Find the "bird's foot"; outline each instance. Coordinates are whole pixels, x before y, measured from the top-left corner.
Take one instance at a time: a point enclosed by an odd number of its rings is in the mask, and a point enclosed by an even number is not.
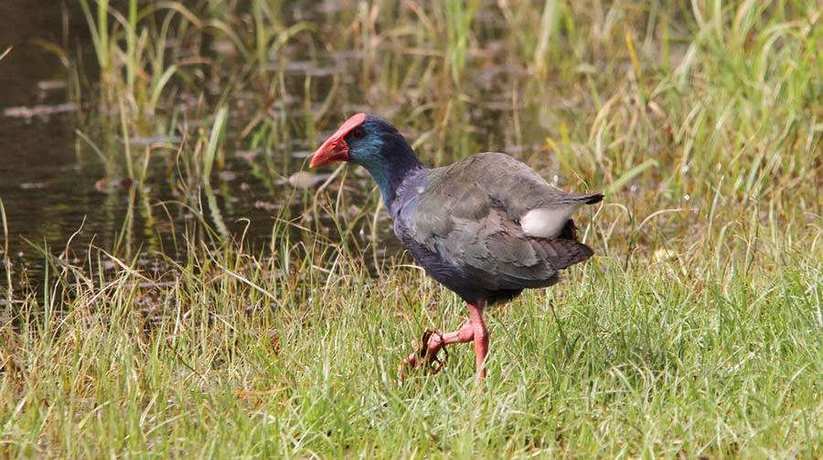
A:
[[[427,329],[423,334],[419,349],[408,356],[400,365],[399,372],[401,382],[406,376],[407,371],[422,368],[428,369],[431,374],[437,374],[442,370],[448,357],[448,352],[445,348],[445,341],[442,333],[438,331]],[[442,348],[445,354],[442,359],[437,356]]]

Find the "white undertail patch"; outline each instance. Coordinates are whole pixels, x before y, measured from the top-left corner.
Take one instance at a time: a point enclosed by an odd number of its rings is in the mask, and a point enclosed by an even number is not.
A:
[[[560,233],[572,214],[581,205],[568,205],[563,207],[553,208],[543,208],[533,209],[528,212],[522,217],[520,222],[523,230],[529,236],[544,238],[553,238],[560,234]]]

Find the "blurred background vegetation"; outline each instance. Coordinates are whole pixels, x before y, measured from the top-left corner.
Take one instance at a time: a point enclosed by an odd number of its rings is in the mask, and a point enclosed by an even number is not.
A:
[[[821,369],[821,212],[823,108],[823,11],[816,0],[733,1],[477,0],[458,1],[84,0],[36,2],[50,19],[34,23],[30,1],[7,0],[5,34],[0,33],[0,95],[5,99],[0,207],[4,227],[0,373],[0,440],[14,453],[68,455],[141,453],[158,446],[169,454],[236,452],[301,456],[375,453],[413,455],[455,452],[518,455],[567,452],[725,456],[820,455],[823,412],[818,379]],[[524,160],[560,188],[606,191],[605,205],[580,219],[581,233],[600,257],[551,291],[530,294],[501,314],[500,323],[518,324],[521,333],[502,338],[500,348],[516,350],[492,363],[494,393],[474,408],[460,365],[437,384],[425,379],[427,393],[390,385],[392,361],[407,350],[390,339],[412,336],[426,324],[454,321],[460,305],[421,276],[398,249],[374,186],[359,168],[306,172],[307,155],[347,116],[362,110],[382,115],[402,130],[425,163],[439,166],[480,151],[503,151]],[[451,423],[448,414],[465,410],[500,424]],[[24,69],[41,61],[61,70],[38,82]],[[39,106],[25,98],[27,83],[48,94]],[[31,39],[17,45],[8,31],[26,27]],[[533,418],[506,419],[507,403]],[[387,425],[375,428],[367,410],[381,411]],[[394,439],[383,452],[372,430]],[[388,425],[420,423],[401,434]],[[73,437],[96,441],[83,448]]]
[[[718,212],[726,222],[755,220],[779,229],[820,215],[820,8],[812,1],[744,2],[564,2],[458,1],[426,2],[135,1],[63,3],[62,22],[84,25],[89,34],[38,44],[58,56],[65,69],[67,99],[76,105],[74,149],[81,162],[104,166],[95,185],[104,192],[133,189],[127,209],[118,209],[107,233],[127,222],[106,247],[128,255],[147,238],[158,252],[180,252],[168,246],[169,236],[191,212],[223,237],[244,227],[223,222],[250,217],[254,235],[267,240],[270,214],[291,222],[316,204],[312,193],[294,192],[320,186],[329,176],[304,173],[306,155],[347,115],[360,110],[381,114],[403,130],[425,162],[438,166],[480,151],[506,151],[530,163],[561,187],[604,189],[612,198],[602,218],[622,225],[606,225],[593,235],[606,248],[614,230],[632,250],[713,240],[724,225],[716,225]],[[380,235],[377,195],[359,173],[336,171],[332,191],[354,186],[355,192],[334,196],[336,227],[372,236]],[[654,212],[655,236],[634,229]],[[369,241],[346,238],[364,252]]]

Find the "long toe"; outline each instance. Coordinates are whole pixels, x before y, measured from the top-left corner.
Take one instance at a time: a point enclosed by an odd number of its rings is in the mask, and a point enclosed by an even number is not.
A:
[[[446,333],[430,330],[425,331],[422,337],[419,349],[404,359],[399,368],[399,375],[401,382],[409,371],[425,366],[433,373],[437,373],[442,370],[445,365],[448,353],[442,359],[438,357],[441,350],[447,353],[447,346],[458,343],[466,343],[474,341],[476,328],[470,321],[466,321],[458,330]]]
[[[407,372],[427,365],[434,373],[439,372],[443,364],[437,357],[440,350],[444,345],[443,334],[438,331],[426,330],[422,336],[418,350],[412,353],[402,361],[399,367],[399,375],[401,380],[405,378]]]

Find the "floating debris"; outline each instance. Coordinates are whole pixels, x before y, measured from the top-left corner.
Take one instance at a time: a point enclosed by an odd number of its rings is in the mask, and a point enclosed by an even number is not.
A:
[[[308,189],[319,185],[331,176],[331,174],[316,174],[305,171],[298,171],[290,176],[288,179],[288,183],[294,187],[300,189]]]
[[[77,111],[78,107],[75,103],[63,103],[65,104],[51,105],[38,105],[30,107],[14,107],[6,108],[3,113],[5,117],[30,119],[34,117],[46,117],[51,115]]]
[[[259,201],[255,201],[254,206],[257,209],[262,209],[271,212],[280,209],[281,206],[269,201],[257,200]]]
[[[339,73],[345,69],[333,62],[326,65],[322,65],[315,61],[290,61],[285,64],[284,69],[287,73],[292,74],[309,76],[314,77],[319,77],[330,76]],[[275,64],[271,66],[272,70],[277,70],[280,66],[280,64]]]
[[[65,80],[44,80],[37,83],[37,88],[41,91],[45,92],[52,91],[61,90],[66,88],[67,84]]]
[[[296,151],[293,151],[291,154],[292,158],[299,159],[303,159],[307,158],[312,155],[312,151],[308,150],[300,150]]]
[[[253,162],[256,157],[260,154],[260,150],[239,150],[235,152],[235,157],[241,158],[250,163]]]
[[[26,190],[39,190],[43,189],[47,187],[47,183],[45,182],[24,182],[19,185],[21,189]]]
[[[95,182],[95,189],[100,192],[105,193],[117,190],[128,190],[133,184],[133,180],[130,178],[106,178],[104,177]]]
[[[223,170],[225,171],[220,171],[218,174],[218,178],[223,181],[228,182],[234,181],[238,176],[238,174],[232,171],[228,170]]]
[[[180,138],[175,136],[163,135],[154,135],[156,136],[132,137],[128,139],[129,144],[135,146],[148,146],[169,145],[181,142]],[[122,137],[120,142],[123,142]]]
[[[238,54],[237,49],[233,42],[229,40],[215,40],[212,44],[212,48],[214,52],[220,55],[227,56],[235,56]]]

